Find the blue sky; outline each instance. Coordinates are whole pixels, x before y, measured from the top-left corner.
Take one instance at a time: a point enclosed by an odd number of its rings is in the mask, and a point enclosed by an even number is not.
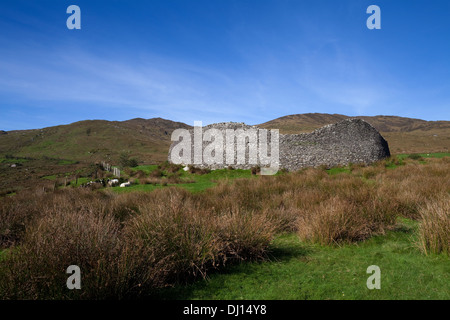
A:
[[[431,120],[450,120],[450,1],[398,0],[309,0],[199,0],[97,1],[71,0],[37,1],[1,0],[0,8],[0,130],[39,128],[89,119],[124,120],[139,117],[146,118],[161,117],[190,124],[199,119],[205,123],[235,121],[257,124],[285,115],[312,112],[358,115],[394,115]],[[71,3],[81,7],[81,30],[68,30],[66,9]],[[381,8],[381,30],[368,30],[366,8],[373,3]]]

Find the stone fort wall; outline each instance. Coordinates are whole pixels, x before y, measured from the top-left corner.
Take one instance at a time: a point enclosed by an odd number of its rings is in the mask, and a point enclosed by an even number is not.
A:
[[[307,167],[315,167],[323,165],[330,167],[352,163],[361,163],[368,164],[390,156],[388,143],[373,126],[361,119],[350,118],[337,123],[325,126],[310,133],[292,134],[279,134],[279,168],[294,171]],[[207,130],[213,128],[222,133],[223,138],[223,150],[226,150],[225,139],[227,129],[242,130],[254,129],[258,132],[256,140],[247,139],[245,143],[245,154],[246,162],[237,164],[237,156],[236,147],[234,151],[234,160],[231,165],[228,157],[228,164],[225,152],[222,163],[208,164],[204,162],[200,164],[194,164],[194,129],[189,130],[191,141],[191,152],[190,163],[182,164],[193,164],[197,167],[204,167],[212,169],[226,168],[230,166],[234,168],[247,169],[257,166],[266,166],[260,162],[259,155],[255,158],[253,153],[249,151],[253,148],[258,149],[259,139],[260,128],[242,123],[224,122],[226,123],[218,123],[202,127],[203,133]],[[168,156],[170,163],[174,158],[179,164],[182,153],[172,155],[172,151],[179,141],[173,141]],[[202,147],[203,152],[211,142],[203,142]],[[267,140],[270,146],[271,139],[270,130],[268,130]]]

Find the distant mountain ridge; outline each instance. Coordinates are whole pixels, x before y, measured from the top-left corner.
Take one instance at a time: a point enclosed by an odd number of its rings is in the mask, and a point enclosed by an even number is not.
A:
[[[441,152],[449,152],[450,148],[450,121],[431,121],[395,116],[360,116],[350,117],[345,115],[335,114],[311,113],[284,116],[258,125],[259,127],[268,129],[272,128],[280,130],[280,133],[293,133],[310,132],[328,124],[332,124],[350,118],[358,118],[364,120],[377,129],[388,142],[392,153],[418,153]]]
[[[258,125],[263,128],[276,127],[286,133],[308,132],[328,124],[335,123],[350,118],[358,118],[364,120],[369,123],[381,132],[408,132],[416,130],[446,129],[450,129],[450,121],[429,121],[418,119],[395,116],[386,116],[382,115],[376,116],[358,116],[352,117],[344,115],[336,114],[310,113],[298,114],[281,117]]]
[[[171,141],[170,137],[173,130],[180,128],[190,129],[191,125],[160,118],[154,118],[148,119],[137,118],[124,121],[90,120],[79,121],[71,124],[49,127],[41,129],[4,131],[0,131],[0,157],[7,156],[39,158],[46,157],[84,161],[109,161],[113,163],[117,162],[120,154],[125,152],[146,164],[155,163],[166,160]],[[268,129],[273,128],[279,129],[281,133],[293,133],[310,132],[318,128],[350,118],[357,118],[365,120],[378,130],[388,142],[392,153],[439,152],[449,152],[450,146],[450,121],[429,121],[393,116],[363,116],[353,117],[337,114],[308,113],[284,116],[256,126]]]

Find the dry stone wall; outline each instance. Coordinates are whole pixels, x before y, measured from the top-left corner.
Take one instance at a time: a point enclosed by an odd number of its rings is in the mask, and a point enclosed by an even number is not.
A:
[[[314,167],[323,165],[330,167],[352,163],[362,163],[369,164],[373,162],[390,156],[388,143],[373,126],[361,119],[350,118],[337,123],[325,126],[310,133],[292,134],[279,134],[279,167],[292,171],[298,170],[305,167]],[[184,164],[193,164],[198,167],[206,167],[212,169],[225,168],[229,166],[235,168],[248,169],[255,166],[266,166],[260,162],[259,152],[256,157],[251,151],[254,147],[258,150],[260,134],[268,132],[267,139],[270,147],[271,136],[269,131],[241,123],[226,122],[209,125],[202,128],[204,134],[210,128],[218,129],[223,136],[223,150],[226,151],[226,129],[240,130],[247,130],[252,129],[257,132],[257,140],[246,139],[245,152],[246,163],[237,164],[237,157],[236,146],[234,150],[234,160],[231,165],[228,157],[228,162],[224,151],[222,163],[209,164],[204,162],[200,164],[194,164],[194,129],[189,130],[191,140],[191,153],[190,162]],[[180,142],[176,141],[171,144],[168,161],[180,163],[181,156],[176,154],[172,155],[175,146]],[[203,141],[202,152],[212,143]]]

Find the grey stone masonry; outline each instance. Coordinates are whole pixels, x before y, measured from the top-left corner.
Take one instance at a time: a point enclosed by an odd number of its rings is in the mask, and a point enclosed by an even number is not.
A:
[[[351,118],[340,122],[322,127],[310,133],[286,135],[280,135],[280,166],[290,171],[297,170],[304,167],[312,167],[324,165],[330,167],[342,165],[346,165],[350,163],[360,163],[369,164],[376,161],[390,156],[390,153],[387,141],[383,138],[377,130],[364,120]]]
[[[373,126],[361,119],[350,118],[337,123],[325,126],[310,133],[292,134],[279,134],[279,168],[294,171],[307,167],[325,166],[330,167],[352,163],[361,163],[368,164],[390,156],[388,143]],[[203,133],[207,130],[213,128],[219,130],[223,137],[223,159],[222,163],[209,164],[204,162],[195,164],[194,159],[194,129],[189,130],[191,141],[191,160],[184,164],[192,164],[197,167],[204,167],[212,169],[225,168],[230,166],[234,168],[247,169],[256,166],[265,167],[261,163],[259,158],[260,134],[267,132],[268,155],[271,154],[270,144],[272,136],[269,130],[264,130],[254,126],[250,126],[243,123],[226,122],[218,123],[202,127]],[[243,130],[252,129],[257,132],[255,139],[246,138],[245,143],[245,163],[237,163],[237,154],[235,145],[232,164],[230,164],[230,158],[226,158],[226,129]],[[168,159],[171,163],[173,158],[179,163],[180,155],[171,156],[172,150],[180,141],[174,141],[170,147]],[[203,140],[202,147],[202,153],[211,142]],[[250,152],[252,148],[258,150],[257,154]]]

